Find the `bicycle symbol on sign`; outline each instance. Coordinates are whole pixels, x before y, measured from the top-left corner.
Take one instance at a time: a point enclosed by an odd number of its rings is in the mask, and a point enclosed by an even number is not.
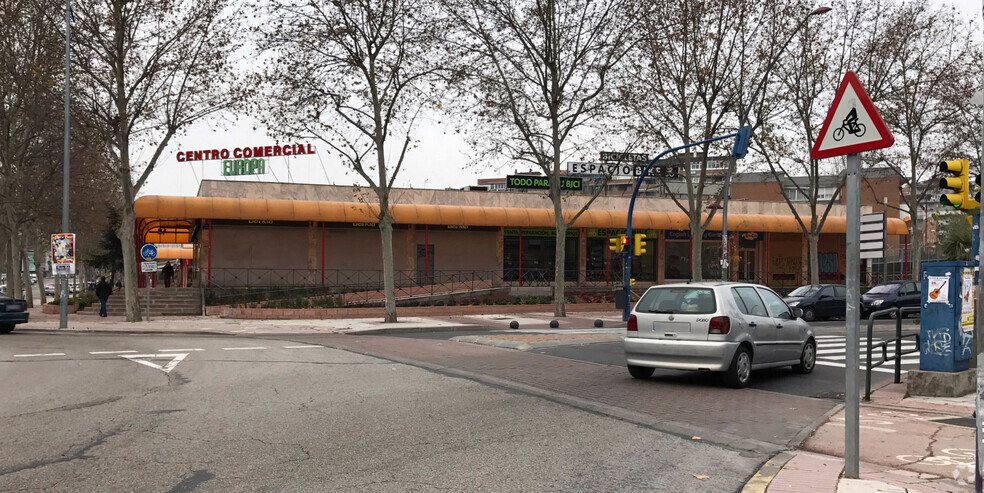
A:
[[[845,131],[857,137],[863,136],[866,130],[865,124],[858,123],[858,119],[856,109],[852,108],[847,117],[843,121],[842,126],[834,130],[833,137],[835,141],[839,141],[843,139]]]

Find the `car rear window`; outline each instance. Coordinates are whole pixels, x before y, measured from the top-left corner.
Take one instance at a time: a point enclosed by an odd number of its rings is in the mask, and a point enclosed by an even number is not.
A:
[[[877,285],[871,288],[866,294],[889,294],[893,293],[898,289],[899,285],[898,283],[893,283],[891,284]]]
[[[649,289],[636,305],[636,312],[679,314],[710,314],[716,312],[716,301],[713,290],[708,288],[686,287],[668,287],[664,288]]]

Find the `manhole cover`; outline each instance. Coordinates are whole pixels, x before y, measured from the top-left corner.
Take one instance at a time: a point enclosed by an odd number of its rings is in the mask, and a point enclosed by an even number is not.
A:
[[[975,418],[971,417],[962,417],[958,418],[949,418],[932,420],[932,421],[939,422],[952,425],[965,427],[972,428],[976,428],[976,422]]]
[[[814,395],[811,397],[825,399],[830,399],[843,400],[845,397],[845,392],[826,391]]]

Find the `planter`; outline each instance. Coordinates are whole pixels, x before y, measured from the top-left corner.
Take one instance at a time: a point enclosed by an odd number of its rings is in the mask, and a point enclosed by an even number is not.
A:
[[[42,313],[49,314],[60,314],[60,304],[43,304],[42,307]],[[71,314],[76,313],[79,309],[79,304],[68,304],[67,307],[67,313]]]

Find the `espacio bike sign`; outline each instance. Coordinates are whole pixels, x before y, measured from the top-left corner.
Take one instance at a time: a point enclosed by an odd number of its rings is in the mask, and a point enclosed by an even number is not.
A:
[[[241,147],[184,151],[177,152],[176,157],[177,162],[186,162],[222,160],[223,176],[266,174],[266,159],[273,157],[285,157],[316,154],[313,144],[295,144],[259,146],[245,146]]]

